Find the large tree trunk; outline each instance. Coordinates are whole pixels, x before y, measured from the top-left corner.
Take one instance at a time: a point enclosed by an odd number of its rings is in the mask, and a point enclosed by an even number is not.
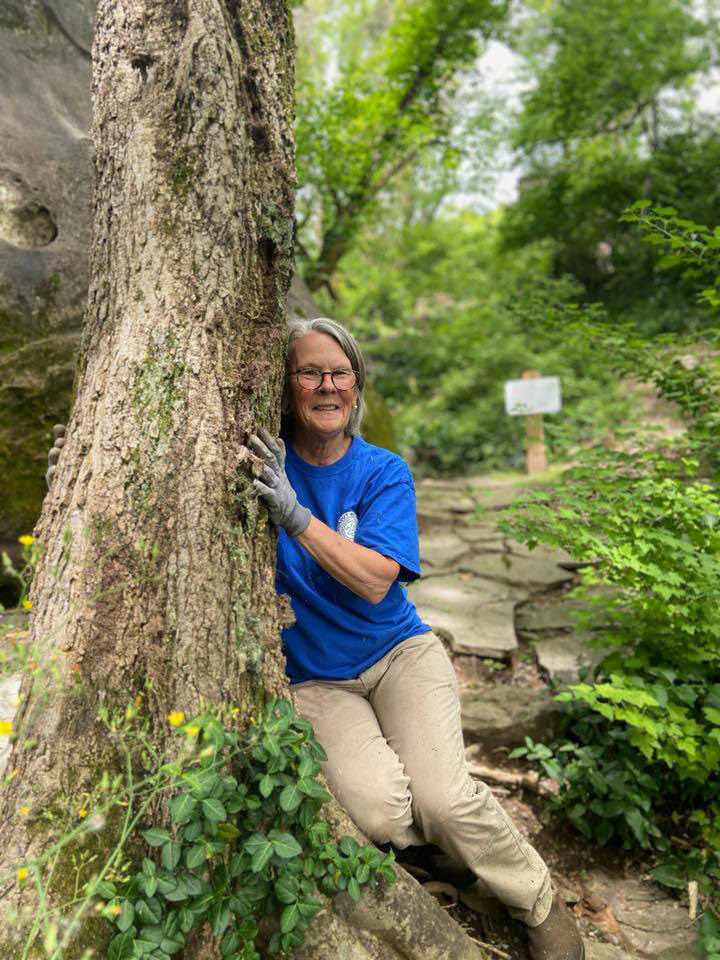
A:
[[[274,538],[253,493],[243,444],[249,430],[277,427],[285,338],[285,299],[292,269],[293,153],[291,127],[293,95],[292,21],[284,0],[100,0],[94,47],[94,131],[96,179],[88,313],[74,409],[60,463],[36,533],[47,550],[33,587],[32,640],[60,674],[49,690],[25,679],[16,725],[19,733],[9,764],[16,772],[1,800],[0,878],[36,856],[53,836],[62,809],[78,810],[104,770],[118,763],[96,714],[103,703],[121,708],[143,691],[154,737],[162,749],[168,711],[231,703],[240,707],[239,723],[264,696],[287,693],[278,633],[283,611],[274,590]],[[408,877],[375,898],[374,908],[352,908],[339,897],[337,909],[317,920],[311,957],[474,958],[477,949]],[[0,958],[20,959],[34,904],[34,888],[11,882],[0,892],[3,906],[25,905],[18,924],[0,918]],[[88,916],[65,960],[78,960],[88,946],[100,960],[112,931],[109,924]],[[51,898],[68,898],[77,882],[71,850],[50,886]],[[118,824],[110,817],[93,841],[100,857],[114,841]],[[213,945],[199,943],[184,954],[195,959],[215,955]],[[337,811],[337,827],[351,828]]]

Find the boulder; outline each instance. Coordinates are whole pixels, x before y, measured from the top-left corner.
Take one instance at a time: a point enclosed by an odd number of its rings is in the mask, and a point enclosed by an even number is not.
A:
[[[609,943],[604,943],[587,938],[583,938],[585,946],[585,960],[635,960],[634,955],[626,953],[619,947]]]
[[[547,693],[507,684],[473,686],[462,692],[461,699],[463,729],[468,743],[475,742],[480,744],[484,752],[497,747],[510,747],[521,744],[527,735],[536,741],[551,740],[557,732],[561,715],[561,707]]]
[[[607,901],[624,940],[634,950],[646,956],[666,960],[694,960],[700,956],[696,924],[689,919],[687,910],[678,900],[667,893],[650,880],[611,876],[595,868],[584,884],[585,893]]]
[[[543,636],[533,642],[539,666],[544,670],[552,681],[557,684],[574,683],[578,681],[582,669],[594,667],[610,652],[610,648],[594,648],[587,643],[592,634],[561,633],[550,636]]]
[[[68,417],[74,366],[87,289],[87,257],[90,217],[91,151],[88,130],[90,111],[91,43],[94,14],[94,0],[5,0],[0,17],[0,87],[3,92],[3,108],[0,112],[0,537],[29,531],[34,524],[44,493],[45,461],[53,423]]]

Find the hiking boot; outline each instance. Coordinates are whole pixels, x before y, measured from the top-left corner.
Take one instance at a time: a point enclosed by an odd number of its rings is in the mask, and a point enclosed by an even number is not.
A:
[[[551,909],[546,919],[537,926],[527,928],[529,950],[532,960],[584,960],[585,954],[584,945],[577,928],[574,916],[568,909],[562,899],[556,894],[553,898]]]

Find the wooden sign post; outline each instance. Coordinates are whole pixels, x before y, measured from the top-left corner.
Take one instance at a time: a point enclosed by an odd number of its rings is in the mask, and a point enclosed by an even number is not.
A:
[[[544,439],[543,414],[558,412],[561,408],[560,382],[558,377],[542,377],[537,369],[523,372],[521,380],[506,381],[505,386],[505,405],[507,414],[513,416],[526,416],[527,474],[535,474],[543,472],[547,469],[547,457]]]
[[[531,475],[547,471],[547,458],[544,435],[543,413],[528,413],[526,417],[526,455],[527,473]],[[540,372],[536,370],[529,370],[522,373],[522,380],[532,380],[540,377]]]

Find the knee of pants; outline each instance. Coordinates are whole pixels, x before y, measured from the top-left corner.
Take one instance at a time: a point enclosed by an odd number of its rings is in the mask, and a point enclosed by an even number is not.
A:
[[[466,816],[469,800],[477,795],[475,783],[470,778],[460,791],[452,792],[436,784],[413,785],[413,812],[416,821],[429,841],[435,843],[437,838],[442,838],[453,829],[453,825]]]
[[[365,798],[365,802],[358,804],[358,809],[354,810],[348,807],[348,811],[355,822],[374,843],[390,843],[399,848],[404,848],[408,843],[407,834],[413,824],[411,797],[401,798],[380,793],[371,799]]]

